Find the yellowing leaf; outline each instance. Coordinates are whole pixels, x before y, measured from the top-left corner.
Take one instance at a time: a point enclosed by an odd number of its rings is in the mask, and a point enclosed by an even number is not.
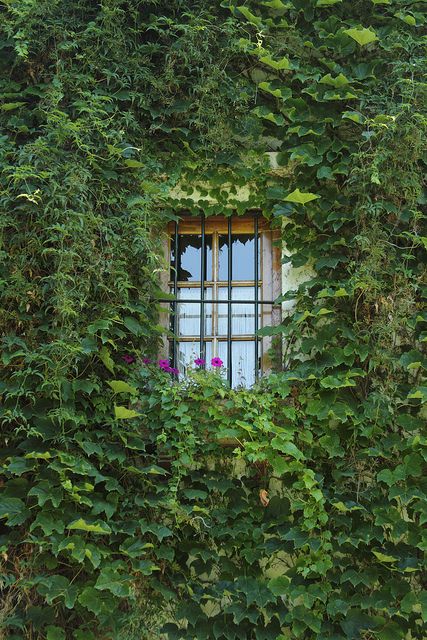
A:
[[[257,26],[261,25],[262,21],[259,17],[252,13],[249,9],[244,6],[239,6],[237,7],[236,7],[241,14],[251,23]]]
[[[297,188],[283,199],[288,202],[298,203],[304,205],[309,202],[314,200],[320,198],[320,196],[316,194],[308,192],[306,193],[302,192]]]
[[[103,534],[107,534],[111,533],[111,529],[105,522],[101,521],[95,521],[94,523],[90,523],[86,522],[82,517],[68,524],[67,529],[72,530],[82,530],[94,533]]]
[[[47,460],[51,458],[52,458],[52,454],[48,451],[44,452],[32,452],[25,454],[24,458],[29,459],[40,459]]]
[[[99,356],[101,360],[108,370],[112,373],[114,372],[114,362],[111,357],[110,352],[105,346],[103,347],[102,347],[99,353]]]
[[[126,158],[125,163],[129,168],[141,168],[145,166],[144,163],[141,162],[133,159],[127,159]]]
[[[396,562],[398,559],[392,556],[386,555],[376,551],[373,551],[374,555],[381,561],[379,562],[389,563]]]
[[[336,88],[340,88],[349,84],[349,80],[342,73],[338,74],[334,79],[330,73],[322,77],[319,81],[319,83],[333,86]]]
[[[361,114],[357,112],[356,112],[347,111],[342,114],[342,119],[349,119],[356,123],[361,124],[365,121],[365,117]]]
[[[130,410],[123,406],[116,406],[114,407],[115,417],[117,419],[129,419],[138,417],[141,415],[138,411]]]
[[[261,62],[271,67],[276,70],[286,70],[290,68],[290,63],[288,59],[286,58],[282,58],[281,60],[277,61],[273,60],[270,56],[264,56],[260,58],[260,62]]]
[[[364,46],[374,41],[378,40],[378,38],[373,30],[365,28],[352,28],[343,31],[354,40],[361,46]]]
[[[5,103],[1,105],[0,109],[4,111],[8,111],[16,109],[26,104],[25,102],[14,102],[12,103]]]
[[[115,393],[129,393],[135,396],[138,392],[138,390],[134,387],[123,381],[119,380],[112,380],[107,382],[108,385],[112,388]]]

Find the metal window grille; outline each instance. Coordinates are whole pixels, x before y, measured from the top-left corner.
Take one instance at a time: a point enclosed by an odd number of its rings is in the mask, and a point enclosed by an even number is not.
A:
[[[200,298],[188,298],[179,297],[179,290],[186,285],[179,281],[180,247],[180,221],[175,222],[172,236],[171,249],[171,272],[173,276],[170,283],[174,299],[170,304],[171,330],[173,337],[170,342],[172,363],[174,367],[178,367],[178,343],[182,338],[178,333],[178,317],[179,305],[188,303],[200,305],[200,327],[198,336],[192,336],[199,341],[200,358],[206,359],[206,346],[207,340],[212,340],[212,336],[205,336],[206,312],[206,304],[210,305],[212,316],[217,305],[227,305],[227,329],[226,338],[222,336],[220,341],[227,343],[227,378],[231,387],[233,378],[233,355],[232,342],[240,337],[233,336],[232,327],[232,306],[240,304],[249,305],[254,305],[254,333],[250,336],[246,336],[246,340],[254,341],[255,359],[255,380],[259,378],[261,369],[260,362],[260,346],[261,338],[258,337],[260,308],[264,305],[273,305],[275,301],[263,299],[259,294],[260,290],[260,247],[259,214],[253,214],[254,257],[253,272],[254,276],[252,282],[254,295],[253,299],[233,299],[232,294],[233,286],[239,286],[238,281],[233,281],[233,220],[230,216],[227,221],[228,260],[227,277],[226,283],[221,279],[221,286],[226,285],[226,297],[222,298],[211,296],[207,301],[205,294],[208,285],[213,285],[206,277],[206,221],[203,216],[200,220],[200,239],[201,243],[200,262],[200,280],[192,283],[200,292]],[[218,291],[218,287],[212,287],[212,291]]]

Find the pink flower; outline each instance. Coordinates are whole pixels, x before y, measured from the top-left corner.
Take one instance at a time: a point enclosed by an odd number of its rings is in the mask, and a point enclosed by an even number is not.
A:
[[[198,358],[194,360],[194,364],[197,366],[202,366],[206,364],[206,360],[202,358]]]
[[[170,364],[169,360],[163,359],[162,359],[158,361],[158,365],[161,369],[166,370],[170,369]]]
[[[133,356],[129,354],[126,354],[122,356],[122,360],[127,364],[131,364],[135,362],[136,360],[137,359]]]
[[[218,357],[213,357],[211,361],[211,365],[214,367],[220,367],[223,365],[223,361]]]

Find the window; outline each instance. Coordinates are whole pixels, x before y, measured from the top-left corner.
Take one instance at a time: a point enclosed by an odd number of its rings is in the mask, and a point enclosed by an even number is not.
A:
[[[219,357],[224,363],[223,371],[232,386],[251,386],[269,366],[267,353],[271,339],[256,337],[260,328],[274,323],[274,316],[277,311],[272,302],[279,294],[280,255],[278,249],[273,247],[273,234],[265,219],[259,215],[243,216],[197,218],[186,216],[169,226],[169,241],[170,271],[168,284],[169,290],[175,297],[170,306],[170,327],[172,336],[169,340],[169,357],[182,374],[198,357],[206,360],[208,367],[212,358]]]

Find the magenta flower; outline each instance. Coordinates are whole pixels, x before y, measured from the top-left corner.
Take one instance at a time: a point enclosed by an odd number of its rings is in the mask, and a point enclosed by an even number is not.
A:
[[[151,363],[151,359],[146,357],[142,359],[143,364],[147,365]]]
[[[170,367],[169,370],[170,373],[177,376],[179,375],[179,370],[176,368]]]
[[[158,361],[158,365],[161,369],[166,370],[170,369],[170,364],[169,360],[163,359],[162,359]]]
[[[127,364],[131,364],[135,362],[136,360],[137,359],[133,356],[129,354],[126,354],[122,356],[122,360]]]
[[[220,367],[223,365],[223,361],[218,357],[213,357],[211,361],[211,365],[214,367]]]
[[[202,358],[198,358],[194,360],[194,364],[197,366],[202,366],[206,364],[206,360]]]

